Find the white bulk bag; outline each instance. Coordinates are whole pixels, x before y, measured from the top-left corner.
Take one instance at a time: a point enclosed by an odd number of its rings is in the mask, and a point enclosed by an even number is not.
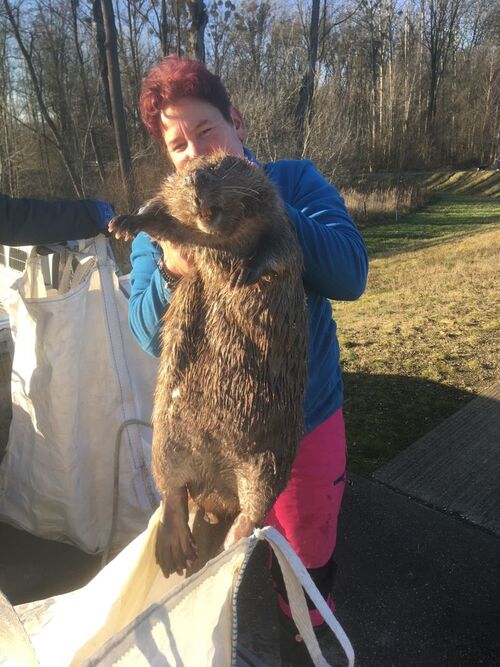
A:
[[[6,454],[0,469],[0,518],[43,538],[70,542],[91,553],[103,551],[108,545],[112,523],[114,500],[118,496],[113,545],[115,549],[127,543],[142,531],[159,501],[149,476],[151,430],[134,424],[126,426],[122,433],[116,490],[113,482],[115,474],[115,442],[120,426],[130,420],[150,421],[158,361],[144,352],[130,333],[128,325],[128,294],[116,272],[117,268],[108,241],[101,235],[85,243],[67,256],[58,292],[45,287],[40,257],[32,250],[23,275],[9,288],[2,288],[0,298],[9,315],[15,347],[12,370],[12,420]]]
[[[6,615],[0,614],[0,664],[16,664],[17,655],[26,655],[26,632],[32,644],[33,663],[46,667],[59,667],[71,665],[105,666],[119,664],[123,667],[175,665],[179,667],[227,667],[235,663],[236,656],[237,626],[236,600],[239,584],[250,556],[259,538],[268,541],[275,552],[283,572],[293,616],[316,665],[327,666],[313,631],[302,587],[306,590],[338,638],[352,666],[354,658],[351,644],[298,558],[284,538],[274,528],[263,528],[213,559],[201,570],[185,581],[176,574],[165,580],[155,560],[154,549],[159,516],[159,511],[152,517],[147,530],[127,547],[86,586],[74,592],[41,601],[17,606],[15,610],[21,622],[17,641],[12,641],[2,646],[1,637]]]

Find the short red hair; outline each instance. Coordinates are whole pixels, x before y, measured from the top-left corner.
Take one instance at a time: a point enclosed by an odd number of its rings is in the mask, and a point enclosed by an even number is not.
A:
[[[162,129],[161,114],[165,107],[175,103],[180,99],[186,97],[194,97],[210,103],[220,111],[226,120],[232,124],[230,98],[219,77],[209,71],[204,64],[199,61],[175,55],[170,55],[163,59],[158,65],[154,66],[143,80],[140,98],[140,112],[142,120],[148,132],[158,141],[162,140]]]

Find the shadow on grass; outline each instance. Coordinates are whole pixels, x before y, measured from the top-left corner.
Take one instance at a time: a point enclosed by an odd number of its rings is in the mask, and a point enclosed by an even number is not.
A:
[[[368,476],[377,468],[424,435],[475,397],[473,393],[420,378],[390,375],[377,375],[358,373],[344,373],[345,398],[344,411],[346,423],[350,470],[361,475]]]
[[[468,233],[474,233],[489,228],[500,221],[500,204],[499,200],[449,195],[445,197],[436,196],[429,205],[413,211],[402,217],[398,223],[390,220],[359,224],[371,256],[389,253],[413,251],[450,237],[457,238]]]
[[[425,185],[437,190],[444,190],[451,193],[465,193],[468,195],[472,195],[496,197],[500,196],[500,171],[491,168],[484,170],[475,170],[451,173],[447,172],[437,172],[431,176],[425,181]]]

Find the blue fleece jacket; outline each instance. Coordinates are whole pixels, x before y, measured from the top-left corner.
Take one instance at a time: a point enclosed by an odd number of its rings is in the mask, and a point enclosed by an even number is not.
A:
[[[304,282],[309,310],[308,377],[305,402],[305,426],[308,433],[329,417],[343,404],[343,392],[336,327],[329,300],[355,300],[364,292],[368,269],[367,253],[362,237],[351,220],[343,201],[335,188],[327,182],[310,161],[283,160],[261,165],[280,192],[297,232],[304,256]],[[156,261],[161,257],[161,249],[144,233],[139,233],[132,245],[131,294],[129,308],[129,321],[131,329],[143,349],[157,357],[160,352],[161,319],[170,302],[171,294],[157,267]],[[253,155],[245,148],[246,157],[255,161]]]

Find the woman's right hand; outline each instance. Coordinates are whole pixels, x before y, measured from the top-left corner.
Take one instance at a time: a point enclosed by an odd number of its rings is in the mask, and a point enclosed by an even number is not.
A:
[[[171,273],[177,276],[182,277],[188,274],[192,268],[192,264],[185,256],[179,246],[169,241],[161,241],[160,243],[163,253],[163,259],[166,269]]]

